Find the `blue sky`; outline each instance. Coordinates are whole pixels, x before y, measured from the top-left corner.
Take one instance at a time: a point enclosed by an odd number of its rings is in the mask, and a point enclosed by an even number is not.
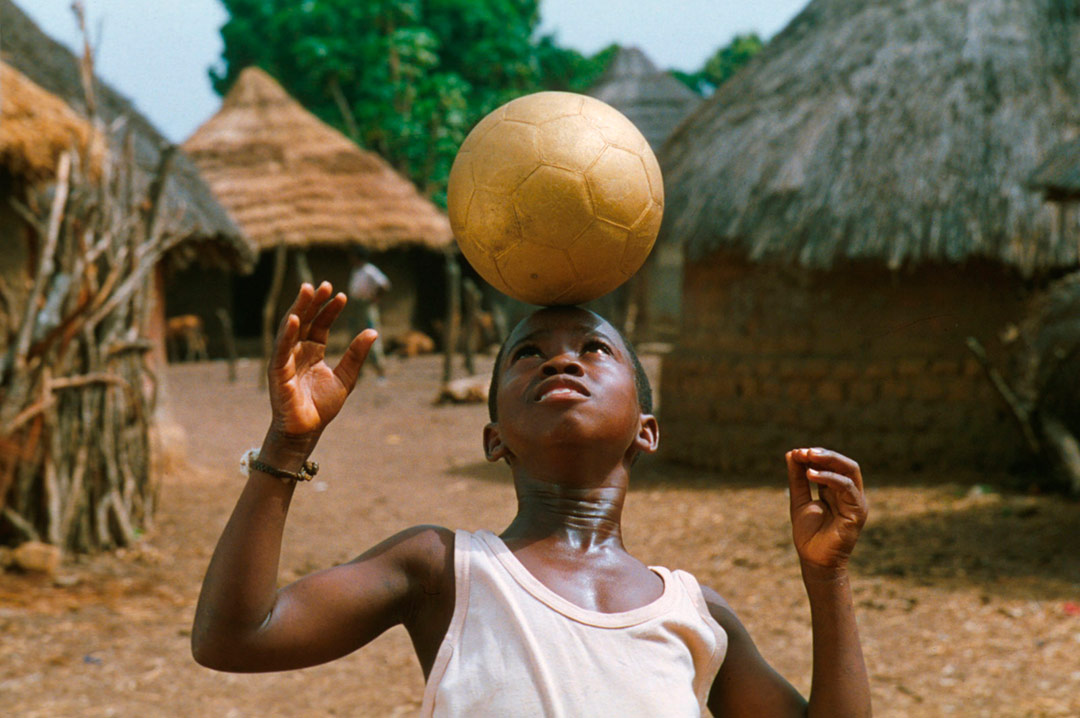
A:
[[[221,45],[219,30],[227,15],[218,0],[84,0],[90,20],[91,35],[97,47],[98,73],[133,101],[170,140],[181,142],[215,112],[221,100],[211,90],[207,70],[220,57]],[[755,31],[767,38],[779,31],[805,6],[808,0],[757,0],[753,2],[733,2],[725,0],[541,0],[542,32],[555,32],[561,44],[590,54],[613,42],[640,47],[660,66],[689,70],[697,69],[716,48],[728,42],[734,34]],[[71,47],[80,41],[70,9],[71,0],[13,0],[51,36]]]

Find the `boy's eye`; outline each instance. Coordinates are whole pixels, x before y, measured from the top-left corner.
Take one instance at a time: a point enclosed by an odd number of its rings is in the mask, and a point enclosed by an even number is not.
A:
[[[530,356],[540,356],[540,352],[538,347],[534,345],[524,345],[515,350],[512,356],[512,362],[522,358]]]
[[[597,340],[591,340],[586,342],[583,348],[583,352],[589,353],[594,352],[604,353],[610,355],[612,352],[609,346],[604,342]]]

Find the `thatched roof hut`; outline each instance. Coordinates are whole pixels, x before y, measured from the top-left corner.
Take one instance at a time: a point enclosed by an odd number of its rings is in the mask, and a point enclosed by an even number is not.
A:
[[[613,106],[629,118],[646,137],[654,151],[658,151],[678,124],[702,103],[701,98],[667,72],[659,70],[643,51],[635,47],[620,47],[602,77],[588,90],[588,94]]]
[[[605,72],[587,93],[616,108],[630,119],[646,138],[654,151],[658,152],[678,124],[701,105],[703,99],[666,71],[662,71],[637,47],[620,47]],[[672,325],[679,304],[677,276],[681,271],[681,256],[678,249],[669,245],[657,245],[645,265],[630,282],[590,306],[608,317],[639,339],[663,336],[665,327]]]
[[[672,219],[661,240],[683,242],[693,258],[725,245],[744,249],[752,259],[776,258],[808,267],[826,268],[843,259],[884,261],[890,267],[981,258],[997,261],[1028,274],[1080,263],[1080,246],[1054,242],[1052,212],[1023,183],[1051,148],[1080,127],[1080,12],[1073,0],[973,0],[963,3],[934,0],[903,0],[886,4],[864,0],[814,0],[744,69],[722,86],[695,118],[674,134],[662,158],[668,190],[666,212]]]
[[[85,154],[94,155],[91,146],[94,134],[88,122],[79,116],[62,100],[44,90],[6,63],[0,62],[0,170],[12,182],[30,185],[36,185],[54,178],[61,155],[74,147]]]
[[[438,250],[451,244],[452,234],[447,217],[377,155],[364,150],[306,110],[263,70],[254,67],[245,69],[225,99],[219,112],[204,124],[182,145],[206,177],[214,193],[252,240],[263,250],[282,244],[295,248],[360,245],[376,252],[411,244]]]
[[[182,145],[206,178],[217,198],[264,254],[253,277],[236,280],[236,331],[242,337],[272,329],[266,318],[280,316],[293,292],[272,277],[284,276],[285,252],[294,255],[298,279],[326,279],[340,287],[347,286],[350,266],[347,250],[360,247],[379,254],[373,260],[392,280],[393,291],[381,301],[382,329],[387,336],[429,323],[441,298],[436,286],[443,278],[443,252],[453,248],[453,236],[447,217],[378,155],[364,150],[305,109],[265,72],[255,67],[244,69],[217,112]],[[252,297],[266,297],[267,304],[260,309],[249,302]],[[273,258],[266,256],[273,248],[280,248]]]
[[[689,462],[746,470],[772,464],[790,446],[827,444],[867,462],[900,470],[927,466],[1001,469],[1021,456],[1019,433],[967,342],[978,339],[990,363],[1004,363],[1008,323],[1019,321],[1032,285],[1080,263],[1080,243],[1056,226],[1058,214],[1026,182],[1051,148],[1080,129],[1080,11],[1073,0],[896,0],[813,0],[768,46],[674,132],[660,155],[666,183],[666,215],[659,242],[686,247],[679,350],[665,357],[661,392],[669,455]]]
[[[200,262],[246,270],[252,266],[256,255],[224,210],[215,200],[193,164],[180,152],[173,159],[160,215],[177,223],[179,231],[192,239],[169,253],[168,262],[172,267],[184,267],[196,258]],[[71,51],[48,36],[10,0],[0,0],[0,57],[46,91],[60,98],[81,115],[85,115],[86,107],[79,60]],[[145,189],[158,167],[163,149],[170,144],[128,100],[99,79],[95,78],[96,113],[108,126],[121,119],[113,144],[118,144],[130,132],[139,179]]]

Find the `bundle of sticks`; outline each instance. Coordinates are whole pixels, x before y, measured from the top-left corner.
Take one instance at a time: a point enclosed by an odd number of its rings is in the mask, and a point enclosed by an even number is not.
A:
[[[157,490],[151,466],[150,429],[156,398],[156,378],[148,361],[152,343],[146,338],[155,267],[169,249],[184,238],[161,228],[178,224],[159,217],[159,206],[173,152],[166,150],[147,188],[138,192],[131,140],[120,151],[106,152],[100,167],[92,167],[86,153],[74,150],[61,156],[51,197],[39,203],[12,198],[12,204],[30,229],[27,237],[31,268],[22,291],[0,280],[0,424],[0,543],[41,540],[77,552],[90,552],[132,543],[152,518]]]

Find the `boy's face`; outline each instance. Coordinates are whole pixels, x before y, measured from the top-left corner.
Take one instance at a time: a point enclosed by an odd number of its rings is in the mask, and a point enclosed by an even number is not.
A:
[[[516,327],[507,341],[498,376],[497,409],[498,437],[513,456],[520,457],[532,450],[542,450],[550,442],[626,452],[640,432],[643,419],[637,395],[634,366],[627,348],[614,328],[599,316],[577,307],[543,309],[533,314]]]

